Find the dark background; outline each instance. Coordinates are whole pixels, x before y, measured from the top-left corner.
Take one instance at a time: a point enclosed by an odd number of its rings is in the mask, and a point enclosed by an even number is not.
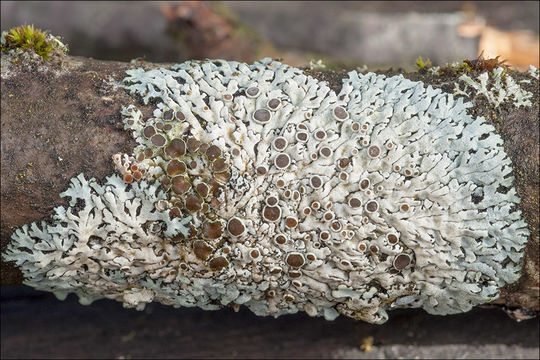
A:
[[[499,309],[475,309],[467,313],[453,316],[432,316],[419,309],[392,311],[388,322],[383,325],[373,325],[340,316],[335,321],[327,321],[322,318],[311,318],[304,313],[282,316],[276,319],[269,317],[258,317],[242,306],[237,314],[231,309],[205,311],[195,308],[177,309],[151,302],[143,312],[123,308],[120,303],[110,300],[100,300],[87,307],[78,304],[76,296],[71,295],[64,301],[58,301],[53,294],[35,291],[23,286],[1,287],[1,358],[253,358],[501,358],[538,358],[539,334],[538,318],[517,323]],[[373,336],[375,349],[367,353],[360,350],[362,339]]]

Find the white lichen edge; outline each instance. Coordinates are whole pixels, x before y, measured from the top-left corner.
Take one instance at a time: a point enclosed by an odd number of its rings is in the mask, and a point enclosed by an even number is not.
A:
[[[512,185],[511,164],[503,149],[501,139],[482,117],[474,118],[466,111],[472,104],[405,78],[350,72],[339,94],[302,71],[268,59],[250,65],[227,61],[188,62],[165,69],[129,69],[125,87],[148,103],[152,99],[157,103],[153,118],[146,120],[134,105],[123,109],[125,123],[139,143],[134,155],[148,148],[159,154],[161,150],[142,134],[145,127],[162,122],[167,109],[182,113],[186,120],[173,122],[170,130],[162,132],[167,142],[185,135],[221,148],[232,175],[217,196],[213,215],[225,223],[236,217],[246,229],[236,237],[225,231],[217,240],[203,239],[215,256],[227,257],[228,265],[217,271],[208,271],[208,261],[193,255],[193,239],[178,240],[175,236],[187,234],[189,226],[197,230],[208,221],[201,212],[182,212],[182,217],[169,217],[165,211],[180,194],[160,190],[157,179],[163,179],[168,160],[162,155],[140,161],[137,166],[148,171],[145,179],[127,184],[114,174],[102,185],[79,174],[62,196],[72,198],[68,207],[57,207],[51,223],[32,224],[16,229],[4,257],[21,268],[27,285],[54,292],[60,299],[74,291],[84,305],[102,297],[121,301],[127,307],[143,308],[147,302],[156,301],[175,306],[195,306],[212,310],[227,305],[245,305],[258,315],[280,315],[304,310],[310,315],[334,319],[339,313],[374,323],[386,322],[388,308],[420,307],[433,314],[461,313],[498,297],[499,288],[518,279],[524,247],[529,233],[515,205],[520,202]],[[262,214],[270,197],[278,198],[279,219],[269,222]],[[255,110],[267,109],[270,99],[279,99],[279,108],[270,111],[271,121],[256,121]],[[286,150],[277,151],[271,142],[279,135],[287,140]],[[277,155],[287,154],[289,161],[286,167],[276,167]],[[261,92],[256,97],[245,96],[248,87],[256,87]],[[323,145],[331,150],[329,157],[320,155]],[[284,235],[285,243],[276,243],[276,234]],[[261,165],[267,169],[265,174],[255,173]],[[196,170],[188,170],[189,176],[197,176]]]
[[[533,105],[530,100],[534,95],[530,92],[525,90],[508,74],[504,68],[499,67],[494,69],[491,73],[486,71],[478,76],[474,79],[466,74],[460,75],[459,80],[465,84],[462,90],[458,82],[455,83],[454,95],[467,97],[476,96],[482,96],[486,98],[490,105],[497,109],[502,104],[506,102],[511,102],[514,107],[529,107]],[[533,78],[538,79],[538,74],[534,67],[530,67],[528,74]],[[469,87],[475,93],[468,93]]]

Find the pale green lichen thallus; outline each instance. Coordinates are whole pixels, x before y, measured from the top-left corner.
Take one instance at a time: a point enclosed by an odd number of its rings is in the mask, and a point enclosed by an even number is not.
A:
[[[243,304],[257,314],[277,316],[301,311],[331,319],[341,314],[373,323],[384,323],[391,308],[420,307],[433,314],[455,314],[497,298],[500,287],[517,280],[529,231],[516,206],[519,200],[512,185],[511,163],[503,149],[503,140],[483,118],[469,115],[470,102],[405,78],[350,72],[338,93],[300,70],[266,58],[251,65],[225,61],[186,62],[169,68],[129,70],[123,84],[134,96],[133,104],[122,110],[125,129],[132,133],[138,144],[131,154],[110,154],[119,174],[109,176],[103,184],[81,175],[71,180],[70,188],[62,194],[71,204],[56,208],[52,222],[26,225],[16,230],[4,258],[16,262],[24,274],[26,284],[64,297],[74,291],[85,305],[98,298],[110,298],[141,310],[151,300],[174,306],[196,306],[210,310]],[[137,97],[155,108],[151,117],[145,117],[137,107]]]

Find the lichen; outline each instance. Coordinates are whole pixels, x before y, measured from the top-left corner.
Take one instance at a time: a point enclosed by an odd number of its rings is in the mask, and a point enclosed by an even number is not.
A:
[[[85,305],[98,297],[120,300],[125,306],[141,309],[151,300],[175,306],[197,306],[207,310],[244,304],[257,314],[278,316],[299,311],[333,320],[340,314],[378,324],[388,319],[387,309],[418,306],[433,314],[451,314],[467,311],[476,305],[497,299],[501,286],[518,280],[528,229],[515,205],[520,202],[512,185],[511,164],[503,149],[502,140],[482,117],[475,118],[467,111],[473,104],[406,78],[349,72],[339,94],[300,70],[266,58],[251,65],[224,61],[189,62],[147,71],[139,68],[127,71],[124,87],[145,104],[154,106],[153,114],[146,118],[134,103],[122,110],[125,128],[131,131],[138,144],[131,154],[110,154],[119,174],[108,177],[103,185],[80,174],[62,196],[72,198],[68,207],[57,207],[51,223],[31,224],[16,230],[4,258],[16,262],[24,274],[26,284],[64,296],[74,291]]]
[[[316,59],[318,60],[311,59],[309,62],[308,66],[309,70],[322,70],[326,69],[327,65],[324,63],[322,59]]]
[[[530,100],[534,95],[530,92],[525,90],[508,74],[506,69],[502,67],[498,67],[491,72],[486,71],[478,76],[474,79],[465,74],[461,75],[459,79],[465,86],[461,89],[459,83],[455,84],[454,94],[459,96],[472,97],[481,96],[488,100],[486,101],[496,109],[504,103],[510,103],[516,107],[529,107],[533,105]],[[530,71],[531,77],[534,77],[534,73]],[[473,92],[468,92],[469,88]]]
[[[144,267],[148,261],[156,264],[163,260],[163,256],[153,254],[150,245],[160,241],[160,235],[171,237],[188,231],[186,225],[190,220],[189,216],[183,219],[169,219],[168,214],[155,209],[154,203],[166,197],[164,192],[158,189],[158,185],[141,182],[135,183],[128,189],[123,181],[116,175],[110,176],[104,185],[99,185],[95,179],[86,180],[81,174],[71,180],[71,186],[60,196],[70,198],[69,208],[59,207],[55,208],[52,218],[54,225],[44,222],[25,225],[14,232],[13,237],[18,252],[16,257],[6,257],[14,261],[17,266],[22,266],[26,284],[41,290],[53,291],[58,298],[65,298],[69,292],[76,292],[82,304],[88,304],[106,294],[110,297],[121,301],[129,294],[135,294],[143,289],[134,290],[135,285],[126,280],[126,275],[139,271],[136,266],[125,266],[134,262]]]
[[[539,78],[539,69],[532,65],[529,66],[528,74],[534,79],[538,80]]]

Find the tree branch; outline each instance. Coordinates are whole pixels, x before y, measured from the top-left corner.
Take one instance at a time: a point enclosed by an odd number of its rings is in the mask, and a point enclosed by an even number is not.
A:
[[[46,62],[34,57],[20,63],[10,63],[14,59],[2,56],[1,87],[1,125],[2,129],[1,178],[1,249],[3,252],[14,229],[24,224],[48,218],[54,207],[67,203],[57,195],[68,187],[69,179],[81,173],[101,179],[115,171],[110,155],[120,152],[129,153],[136,143],[124,129],[120,116],[120,109],[133,101],[123,89],[114,85],[125,77],[125,70],[135,67],[153,68],[163,64],[136,64],[102,61],[78,57],[65,57],[62,64]],[[516,107],[506,104],[496,108],[478,95],[473,100],[476,106],[470,111],[477,116],[483,116],[494,125],[504,141],[506,151],[513,163],[516,189],[522,200],[520,207],[532,233],[525,251],[525,262],[520,281],[503,288],[500,299],[495,302],[510,308],[520,308],[517,317],[538,311],[539,232],[538,203],[539,169],[538,79],[521,85],[533,93],[532,107]],[[425,71],[421,73],[403,73],[405,77],[453,92],[460,74],[452,70],[439,75]],[[327,82],[335,89],[339,89],[345,72],[306,70],[307,74]],[[1,284],[19,284],[23,281],[20,271],[10,263],[1,261]],[[529,78],[523,73],[511,73],[517,83]],[[383,73],[390,76],[402,73],[392,70]],[[151,108],[140,105],[141,110],[149,112]]]

